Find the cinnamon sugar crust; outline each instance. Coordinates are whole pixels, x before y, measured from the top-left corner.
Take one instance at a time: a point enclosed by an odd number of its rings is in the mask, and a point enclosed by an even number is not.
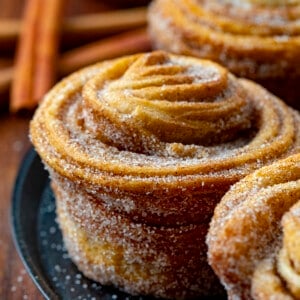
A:
[[[254,172],[233,186],[216,207],[207,238],[209,262],[226,288],[230,299],[252,299],[256,300],[269,299],[300,299],[299,257],[300,249],[299,239],[300,227],[300,216],[299,212],[300,204],[300,155],[297,154]]]
[[[178,0],[155,0],[151,5],[149,11],[149,32],[153,42],[154,48],[167,50],[174,53],[194,56],[213,60],[225,66],[236,75],[254,80],[268,88],[293,106],[299,108],[298,99],[300,95],[297,86],[300,76],[300,22],[300,1],[256,1]]]
[[[239,79],[214,62],[159,52],[132,55],[101,63],[82,70],[65,79],[50,91],[36,112],[30,127],[30,133],[33,144],[50,172],[56,198],[60,223],[66,244],[76,265],[88,276],[104,284],[112,284],[131,293],[153,295],[160,297],[182,299],[197,299],[201,296],[222,294],[222,289],[207,262],[205,238],[215,206],[231,185],[255,170],[299,151],[300,141],[299,125],[300,119],[299,114],[263,88],[247,80]],[[109,251],[117,254],[118,259],[104,260]],[[140,276],[126,274],[126,264]]]

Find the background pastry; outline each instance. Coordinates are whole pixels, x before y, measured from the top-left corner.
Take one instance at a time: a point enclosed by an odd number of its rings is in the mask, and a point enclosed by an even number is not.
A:
[[[216,209],[211,224],[207,240],[209,248],[209,261],[220,278],[227,290],[230,299],[252,299],[256,300],[271,299],[300,299],[300,191],[300,155],[298,154],[261,169],[248,176],[233,186],[229,192],[225,195]]]
[[[178,53],[196,56],[211,59],[224,65],[237,75],[255,80],[269,89],[290,104],[298,108],[300,107],[299,100],[300,93],[298,86],[300,79],[300,2],[296,0],[288,1],[258,1],[250,0],[246,1],[188,0],[157,0],[152,3],[149,13],[149,31],[155,47]]]
[[[34,116],[30,129],[32,141],[50,172],[58,209],[58,217],[66,245],[75,263],[85,275],[104,284],[113,284],[132,294],[150,294],[160,297],[182,299],[199,299],[200,295],[214,295],[222,293],[221,286],[207,262],[205,238],[214,207],[232,184],[258,168],[273,161],[299,151],[299,130],[300,118],[298,113],[256,84],[246,80],[238,79],[218,64],[195,58],[174,55],[163,52],[155,52],[124,57],[95,65],[71,75],[56,86],[46,97]]]

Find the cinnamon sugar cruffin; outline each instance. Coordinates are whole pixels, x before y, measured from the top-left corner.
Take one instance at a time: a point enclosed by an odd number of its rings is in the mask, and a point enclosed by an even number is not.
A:
[[[157,48],[169,50],[173,52],[211,59],[225,65],[234,73],[251,79],[291,76],[289,75],[299,76],[300,30],[299,24],[300,12],[300,1],[284,1],[284,3],[254,3],[257,1],[234,1],[198,0],[155,0],[149,10],[150,34]]]
[[[259,86],[249,81],[236,78],[221,66],[205,60],[169,54],[164,51],[128,56],[94,65],[70,76],[57,85],[47,96],[36,112],[30,127],[32,142],[50,172],[58,208],[58,217],[64,236],[64,240],[73,260],[85,275],[104,284],[112,284],[132,294],[150,294],[159,297],[182,299],[198,298],[202,295],[214,295],[222,293],[222,289],[207,262],[205,238],[214,207],[232,184],[262,166],[299,151],[299,114]]]
[[[271,299],[300,299],[300,183],[300,153],[258,170],[234,185],[217,206],[212,220],[207,238],[209,261],[225,286],[229,295],[229,299],[252,299],[256,300]]]
[[[300,14],[300,1],[296,0],[288,1],[249,0],[245,1],[230,0],[226,1],[210,0],[154,0],[151,5],[149,11],[149,31],[154,47],[158,49],[163,49],[174,53],[194,56],[213,60],[225,66],[236,75],[252,79],[258,82],[298,109],[300,93],[298,87],[300,79],[300,28],[299,24]]]

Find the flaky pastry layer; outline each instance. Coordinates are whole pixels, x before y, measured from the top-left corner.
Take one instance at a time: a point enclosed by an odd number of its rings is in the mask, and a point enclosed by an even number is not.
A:
[[[190,55],[214,60],[226,66],[235,74],[256,80],[270,78],[299,78],[300,74],[300,22],[300,1],[245,1],[189,0],[157,0],[152,3],[149,13],[150,32],[154,45],[158,48],[168,50],[176,53]]]
[[[115,198],[120,199],[119,210],[132,213],[143,220],[148,218],[140,215],[142,211],[160,225],[162,215],[168,224],[181,224],[187,222],[200,223],[208,212],[204,207],[211,206],[211,212],[216,202],[215,195],[223,194],[229,186],[254,170],[273,161],[291,154],[299,149],[299,115],[261,87],[249,81],[238,79],[218,65],[207,61],[159,52],[135,55],[98,64],[74,74],[61,82],[48,94],[34,116],[30,130],[32,142],[45,163],[59,174],[81,185],[86,189],[106,197],[108,202],[116,202]],[[130,201],[132,209],[126,206]]]
[[[66,186],[66,182],[55,181],[53,187],[57,201],[57,208],[58,219],[66,247],[72,259],[78,267],[86,276],[103,284],[108,285],[112,284],[133,295],[151,295],[171,299],[198,299],[200,295],[219,295],[223,293],[223,289],[207,263],[206,255],[207,249],[204,241],[207,230],[207,224],[189,225],[174,227],[160,227],[134,222],[124,215],[110,211],[106,206],[87,195],[82,194],[82,191],[76,190],[72,184]]]
[[[300,121],[299,114],[258,85],[246,80],[238,79],[218,64],[205,60],[159,52],[128,56],[101,63],[82,70],[65,79],[50,91],[36,112],[30,126],[30,133],[33,144],[50,172],[57,196],[58,206],[67,206],[66,223],[82,232],[85,238],[79,240],[62,220],[61,224],[70,252],[77,243],[78,254],[73,254],[73,259],[86,274],[104,283],[109,282],[125,290],[166,297],[197,298],[204,294],[216,294],[220,290],[215,286],[216,278],[206,263],[205,237],[214,207],[232,184],[262,166],[299,151],[300,141],[299,125]],[[159,238],[155,234],[149,245],[142,243],[137,246],[135,255],[143,257],[144,247],[150,247],[156,254],[163,253],[171,246],[177,258],[167,268],[172,288],[165,288],[165,281],[158,276],[146,279],[144,286],[134,287],[122,272],[117,274],[119,279],[111,280],[101,279],[102,271],[88,272],[76,257],[96,257],[91,245],[104,249],[98,242],[99,237],[108,238],[101,230],[103,217],[107,222],[110,234],[124,222],[127,229],[140,228],[140,235],[147,238],[149,228],[162,233]],[[95,265],[95,270],[116,269],[115,261],[100,266],[100,257],[98,261],[88,260],[89,269]],[[112,239],[112,244],[104,246],[113,250],[118,239]],[[195,228],[192,235],[188,233],[181,235],[188,228]],[[122,261],[123,265],[130,264],[130,259]],[[176,241],[185,241],[185,247]],[[196,270],[189,261],[195,261]],[[147,288],[149,281],[154,288]],[[166,233],[172,232],[172,240]],[[63,190],[68,194],[60,197]],[[185,283],[179,284],[178,277]],[[167,276],[163,269],[161,276]],[[121,235],[119,243],[125,239]],[[138,268],[143,268],[143,260]],[[120,220],[117,226],[114,220]],[[186,252],[186,247],[193,250]]]
[[[300,299],[300,157],[300,153],[261,169],[248,176],[233,186],[223,198],[215,210],[207,237],[209,262],[226,288],[230,299],[252,299],[256,300],[271,299]]]

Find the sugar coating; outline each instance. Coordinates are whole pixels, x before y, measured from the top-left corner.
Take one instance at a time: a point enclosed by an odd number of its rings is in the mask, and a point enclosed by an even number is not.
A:
[[[204,238],[207,228],[206,224],[181,226],[177,228],[159,227],[133,222],[125,216],[106,210],[99,201],[95,202],[89,197],[83,197],[74,189],[61,189],[54,185],[58,208],[58,213],[60,225],[64,234],[64,240],[72,259],[86,276],[104,284],[113,284],[121,289],[134,295],[139,294],[151,294],[155,296],[174,299],[195,299],[200,295],[221,295],[222,291],[216,278],[212,280],[214,276],[206,261],[206,250]]]
[[[156,0],[150,6],[148,17],[151,38],[156,48],[171,51],[176,53],[211,59],[224,65],[237,75],[257,80],[280,78],[284,81],[286,76],[299,78],[299,55],[300,51],[299,42],[299,1],[240,1],[194,0],[190,1],[170,0],[166,1]]]
[[[113,284],[124,290],[134,294],[148,294],[169,298],[188,299],[210,294],[222,293],[215,276],[207,263],[205,238],[210,220],[216,205],[232,184],[262,166],[299,151],[299,114],[262,88],[254,83],[236,78],[222,67],[212,62],[160,52],[125,57],[99,64],[83,70],[62,81],[48,94],[36,113],[30,127],[30,133],[32,141],[50,173],[56,197],[60,225],[64,234],[64,240],[72,258],[85,275],[103,283]],[[50,234],[55,232],[54,228],[50,229]]]
[[[298,299],[299,295],[300,278],[298,274],[299,260],[299,243],[297,239],[300,227],[299,218],[294,219],[293,212],[299,208],[300,186],[300,156],[297,154],[256,171],[233,186],[217,206],[211,222],[209,232],[207,237],[209,261],[220,278],[231,298],[251,299],[268,299],[272,297],[280,299]],[[294,263],[290,263],[292,258]]]

